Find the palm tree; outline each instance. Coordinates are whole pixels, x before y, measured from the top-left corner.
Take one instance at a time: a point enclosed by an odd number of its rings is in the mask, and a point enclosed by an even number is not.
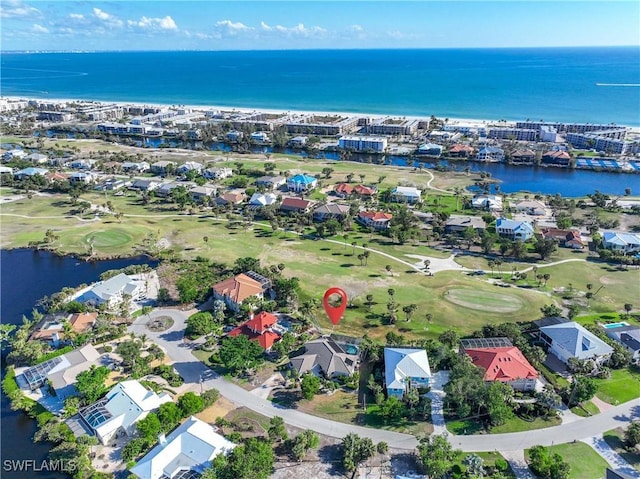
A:
[[[365,259],[365,267],[368,263],[368,259],[370,255],[370,252],[367,250],[363,252],[363,256]]]
[[[426,312],[425,317],[426,325],[427,323],[426,329],[428,329],[429,325],[431,322],[433,318],[433,314],[429,313],[427,313]]]
[[[373,303],[374,296],[372,294],[368,294],[367,293],[366,298],[367,309],[370,311]]]
[[[423,268],[428,271],[428,270],[430,266],[430,261],[429,259],[425,259],[423,262]]]
[[[357,246],[357,242],[355,241],[354,241],[351,243],[352,247],[352,255],[355,255],[355,247]]]
[[[387,292],[391,299],[393,299],[395,294],[395,289],[393,288],[389,288]]]
[[[392,269],[391,265],[387,264],[385,267],[385,269],[390,276],[391,274]]]

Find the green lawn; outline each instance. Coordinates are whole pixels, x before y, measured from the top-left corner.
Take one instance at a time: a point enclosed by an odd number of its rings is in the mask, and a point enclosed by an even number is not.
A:
[[[491,427],[489,433],[494,434],[498,434],[514,432],[520,432],[550,427],[558,425],[562,422],[559,418],[552,418],[548,419],[542,418],[537,418],[532,421],[526,421],[516,416],[500,426]],[[446,421],[447,428],[452,434],[468,435],[481,434],[487,432],[478,421],[471,419],[465,420],[456,420]]]
[[[566,462],[570,464],[570,470],[569,479],[601,479],[608,464],[598,453],[585,443],[580,442],[557,445],[549,448],[551,452],[560,454]]]
[[[590,401],[586,401],[580,405],[574,407],[570,410],[579,416],[584,417],[588,417],[599,413],[600,411],[596,405]]]
[[[610,379],[596,379],[598,386],[596,396],[600,399],[610,404],[617,404],[626,402],[636,398],[640,397],[640,370],[633,366],[627,369],[612,370]]]
[[[612,448],[637,470],[640,471],[640,451],[636,448],[635,452],[631,452],[625,447],[623,442],[624,436],[624,432],[623,428],[617,428],[612,430],[608,431],[603,434],[603,438],[611,448]]]

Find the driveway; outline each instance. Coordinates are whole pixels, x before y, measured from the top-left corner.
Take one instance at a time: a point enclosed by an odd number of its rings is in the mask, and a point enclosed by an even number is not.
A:
[[[193,356],[191,351],[198,345],[184,341],[183,333],[187,317],[184,312],[170,309],[162,309],[152,312],[150,317],[169,316],[174,320],[174,324],[167,331],[156,333],[150,331],[146,328],[147,316],[139,318],[128,328],[130,332],[146,335],[166,350],[168,355],[174,362],[173,366],[185,380],[185,386],[189,386],[194,390],[199,391],[201,379],[203,389],[216,388],[226,398],[238,406],[246,407],[268,417],[281,416],[287,424],[303,429],[310,429],[327,436],[341,438],[352,432],[371,439],[375,442],[386,441],[391,448],[413,450],[417,447],[417,440],[414,436],[390,431],[367,428],[351,424],[341,423],[303,413],[295,409],[283,408],[220,377]],[[519,433],[471,436],[448,435],[453,446],[466,452],[523,450],[537,444],[548,446],[554,444],[566,443],[600,434],[604,431],[626,425],[631,419],[640,417],[640,399],[636,399],[591,417],[549,428]]]

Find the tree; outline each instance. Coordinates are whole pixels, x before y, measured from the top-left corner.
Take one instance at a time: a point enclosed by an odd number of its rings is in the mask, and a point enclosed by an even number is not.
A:
[[[555,305],[554,304],[550,304],[542,307],[540,309],[544,317],[552,317],[561,316],[562,314],[562,310]]]
[[[624,305],[624,309],[627,316],[628,317],[629,317],[631,312],[633,309],[633,305],[629,303],[625,303]]]
[[[270,440],[275,442],[276,441],[282,441],[287,439],[288,435],[283,418],[279,416],[275,416],[270,419],[268,428],[267,432]]]
[[[221,364],[230,370],[232,374],[237,374],[251,370],[258,366],[263,360],[263,348],[255,341],[250,341],[246,335],[240,335],[236,337],[228,337],[223,339],[218,354]]]
[[[133,460],[137,458],[145,449],[147,443],[145,439],[141,438],[134,438],[125,445],[122,450],[122,457],[123,461],[128,462]]]
[[[228,457],[221,454],[216,457],[213,462],[211,468],[206,471],[204,477],[211,479],[266,479],[271,475],[275,458],[274,452],[270,443],[262,439],[251,437],[243,444],[236,446]]]
[[[182,410],[173,402],[162,403],[159,408],[157,412],[157,416],[160,422],[162,431],[166,432],[172,429],[179,422],[182,417]]]
[[[89,404],[96,401],[105,394],[108,390],[105,385],[106,378],[109,376],[110,370],[104,366],[99,367],[92,365],[89,370],[83,371],[76,376],[76,388],[80,394],[84,404]]]
[[[388,264],[388,265],[385,266],[385,269],[390,276],[392,271],[392,266]]]
[[[534,244],[534,251],[540,255],[540,259],[544,260],[556,252],[557,248],[557,244],[554,239],[550,239],[538,238]]]
[[[404,412],[404,405],[397,397],[393,396],[389,396],[380,406],[380,414],[383,419],[386,423],[391,421],[395,421],[399,419],[403,416]]]
[[[448,329],[441,334],[438,339],[442,343],[452,348],[459,342],[459,337],[457,333],[453,329]]]
[[[313,431],[309,430],[305,430],[294,438],[290,449],[292,452],[295,459],[299,462],[303,459],[309,450],[317,448],[319,445],[319,438],[317,434]]]
[[[0,324],[0,350],[4,349],[4,348],[8,343],[10,339],[11,333],[16,329],[16,325],[10,324]]]
[[[405,313],[406,321],[409,322],[413,314],[417,309],[417,305],[415,304],[409,304],[411,305],[404,306],[401,310]]]
[[[202,311],[191,315],[187,320],[187,326],[185,330],[185,335],[188,337],[193,339],[213,332],[216,328],[217,324],[210,312],[206,311]]]
[[[514,413],[510,405],[510,403],[513,397],[513,389],[508,385],[499,381],[493,381],[488,389],[487,396],[487,409],[489,416],[489,421],[492,426],[498,426],[503,424],[513,417]]]
[[[571,392],[568,401],[568,406],[572,407],[590,399],[594,396],[598,388],[596,381],[592,378],[579,375],[575,375],[573,379],[573,383],[571,388]]]
[[[321,383],[319,378],[312,373],[309,372],[302,375],[301,382],[301,389],[302,395],[304,399],[311,400],[320,390]]]
[[[532,471],[541,479],[568,479],[570,470],[570,465],[565,462],[559,454],[551,454],[547,448],[538,445],[529,449],[529,465]]]
[[[448,441],[445,435],[433,435],[422,438],[418,446],[418,456],[428,477],[440,479],[446,472],[450,471],[456,458],[459,454],[459,451],[453,449],[451,445]]]
[[[631,422],[625,431],[624,436],[624,443],[627,448],[632,449],[636,447],[640,442],[640,421],[635,420]]]
[[[350,433],[342,439],[341,445],[343,456],[343,465],[346,470],[354,474],[360,464],[361,463],[369,458],[374,456],[376,450],[372,440],[369,438],[362,438],[354,433]]]
[[[204,400],[193,392],[187,392],[181,396],[178,401],[178,406],[182,412],[182,417],[187,417],[202,411],[204,408]]]
[[[152,443],[161,431],[162,429],[161,423],[156,413],[151,412],[144,418],[138,421],[136,424],[137,429],[141,437],[145,439],[148,443]]]

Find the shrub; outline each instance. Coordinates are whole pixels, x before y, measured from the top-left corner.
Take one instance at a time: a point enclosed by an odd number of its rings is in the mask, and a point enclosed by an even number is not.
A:
[[[132,461],[142,453],[147,447],[147,441],[142,438],[134,438],[123,447],[122,452],[122,459],[126,462]]]
[[[203,399],[204,403],[204,407],[206,408],[214,404],[218,399],[220,395],[219,390],[213,388],[203,392],[200,397]]]

